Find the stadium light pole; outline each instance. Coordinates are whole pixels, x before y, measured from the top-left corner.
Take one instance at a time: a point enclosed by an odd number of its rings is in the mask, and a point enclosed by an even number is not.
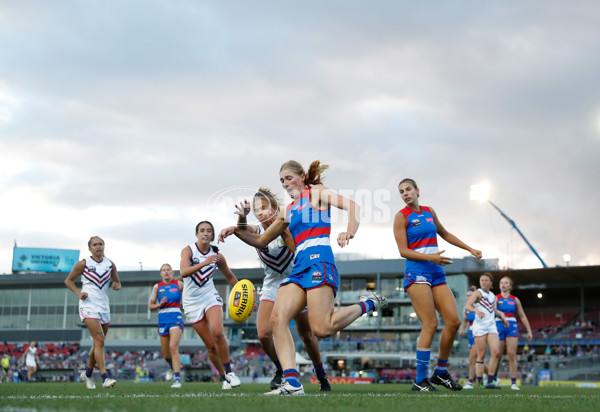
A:
[[[502,217],[506,219],[510,225],[514,228],[523,240],[539,260],[544,268],[547,268],[547,265],[535,249],[520,230],[517,226],[515,222],[510,218],[496,205],[490,200],[490,187],[489,183],[482,183],[480,184],[471,186],[470,199],[473,200],[486,201],[496,209],[500,213]]]

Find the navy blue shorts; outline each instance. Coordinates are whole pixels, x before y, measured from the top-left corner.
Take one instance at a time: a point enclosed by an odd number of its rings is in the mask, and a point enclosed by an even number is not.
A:
[[[160,336],[168,336],[171,329],[176,327],[184,330],[183,317],[181,313],[167,313],[159,315],[158,332]],[[164,316],[169,315],[171,316]]]
[[[519,337],[518,330],[518,326],[517,322],[509,321],[509,326],[505,327],[501,320],[496,320],[496,324],[498,331],[500,341],[504,341],[508,337]]]
[[[332,287],[334,292],[334,296],[336,295],[339,285],[339,276],[336,266],[330,263],[322,262],[317,262],[297,274],[291,274],[283,280],[280,287],[290,283],[294,283],[306,291],[320,287],[324,285],[328,285]]]
[[[426,284],[432,287],[441,285],[446,284],[446,275],[444,272],[434,273],[427,273],[414,272],[410,273],[405,273],[403,284],[403,287],[405,291],[413,284]]]

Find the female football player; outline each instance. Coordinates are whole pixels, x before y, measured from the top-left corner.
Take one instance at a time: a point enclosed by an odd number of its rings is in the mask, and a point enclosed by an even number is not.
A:
[[[39,364],[38,349],[36,341],[31,341],[29,346],[25,354],[22,358],[21,365],[25,364],[27,368],[27,381],[31,382],[33,376],[37,371],[37,367]]]
[[[273,333],[270,320],[279,287],[282,281],[292,272],[295,246],[289,230],[285,229],[284,233],[268,244],[266,248],[256,250],[263,264],[265,276],[261,290],[257,319],[257,327],[258,335],[262,348],[269,356],[276,366],[276,373],[270,385],[273,391],[283,383],[283,371],[276,352],[273,340]],[[260,188],[254,196],[252,205],[247,200],[236,206],[238,218],[237,227],[241,230],[247,230],[253,233],[260,234],[267,230],[280,211],[278,200],[270,190],[265,188]],[[294,318],[298,332],[304,343],[308,354],[313,363],[321,391],[330,391],[331,387],[326,375],[320,355],[318,339],[314,336],[310,327],[306,311],[302,311]],[[247,224],[247,217],[251,208],[255,216],[260,224],[256,226]]]
[[[197,224],[195,231],[197,241],[187,246],[181,251],[180,274],[183,279],[184,286],[182,296],[182,301],[186,317],[205,344],[210,360],[219,372],[223,390],[228,390],[240,386],[240,379],[232,370],[228,343],[223,330],[223,301],[214,285],[213,278],[214,271],[218,268],[232,287],[239,281],[229,267],[224,255],[220,254],[217,247],[210,244],[215,238],[214,226],[209,221],[203,221]]]
[[[306,174],[301,164],[295,161],[288,161],[281,166],[279,176],[283,187],[294,201],[285,210],[281,210],[270,226],[261,234],[254,233],[234,227],[223,230],[218,238],[221,242],[232,233],[249,245],[262,249],[275,239],[283,234],[288,226],[295,245],[296,255],[292,272],[280,285],[271,318],[275,348],[284,372],[285,384],[267,394],[302,395],[304,391],[296,369],[294,344],[289,328],[290,321],[307,306],[308,317],[313,333],[318,337],[327,337],[346,327],[363,314],[387,306],[387,300],[371,292],[366,292],[361,295],[361,302],[334,312],[334,299],[339,283],[339,279],[329,238],[331,230],[330,206],[348,211],[348,229],[337,236],[337,242],[340,247],[346,246],[356,233],[359,223],[359,208],[353,201],[335,193],[322,185],[322,172],[328,168],[317,160],[312,162]]]
[[[496,295],[490,290],[493,283],[493,276],[490,272],[485,272],[480,275],[480,287],[469,297],[465,306],[465,310],[475,313],[476,316],[473,322],[473,334],[477,350],[476,371],[477,378],[479,386],[489,389],[498,389],[500,388],[496,381],[496,376],[488,374],[488,383],[483,387],[484,360],[488,346],[490,350],[490,358],[488,368],[490,372],[496,371],[500,356],[498,332],[496,326],[495,317],[500,318],[505,327],[509,325],[504,314],[497,309]]]
[[[154,310],[159,309],[158,320],[158,331],[160,338],[162,351],[166,361],[171,367],[167,373],[166,379],[169,381],[174,378],[174,383],[170,386],[173,388],[181,388],[179,343],[184,329],[182,313],[181,312],[181,292],[183,289],[183,282],[173,279],[174,272],[170,264],[166,263],[160,267],[160,274],[162,278],[162,282],[155,284],[152,289],[149,305],[149,310]]]
[[[116,291],[120,289],[121,285],[116,266],[113,262],[104,256],[105,243],[99,236],[92,236],[88,242],[88,246],[92,255],[76,263],[65,281],[66,286],[79,297],[79,312],[81,320],[87,327],[92,337],[93,342],[89,355],[88,368],[79,375],[88,389],[95,389],[95,382],[91,379],[94,365],[100,370],[103,388],[111,388],[116,384],[116,380],[109,378],[106,370],[104,344],[110,323],[110,311],[108,295],[109,283],[111,288]],[[82,288],[80,292],[74,281],[78,276],[82,276]]]
[[[509,361],[509,371],[511,379],[511,384],[510,388],[513,390],[521,390],[516,382],[518,369],[517,368],[518,327],[516,316],[518,315],[520,319],[527,331],[527,339],[529,343],[533,337],[531,328],[520,301],[517,297],[511,294],[513,281],[510,277],[506,276],[500,280],[500,287],[501,293],[496,296],[498,310],[504,313],[508,321],[508,325],[506,328],[498,318],[496,321],[500,343],[500,361],[505,348]],[[498,366],[496,370],[496,375],[500,362],[498,362]]]
[[[417,316],[422,324],[422,328],[417,344],[417,377],[412,387],[413,391],[438,391],[431,383],[456,391],[463,388],[453,380],[447,370],[448,359],[460,322],[454,296],[446,282],[445,273],[442,266],[452,263],[451,259],[442,255],[445,251],[438,251],[437,234],[452,245],[469,251],[475,258],[480,259],[482,255],[481,251],[471,248],[443,227],[433,208],[419,205],[420,190],[413,179],[405,179],[400,182],[398,188],[406,207],[397,213],[394,222],[394,234],[399,252],[406,260],[404,288],[408,293]],[[427,378],[427,368],[429,363],[431,344],[437,329],[436,309],[442,317],[444,324],[440,339],[437,366],[430,382]]]

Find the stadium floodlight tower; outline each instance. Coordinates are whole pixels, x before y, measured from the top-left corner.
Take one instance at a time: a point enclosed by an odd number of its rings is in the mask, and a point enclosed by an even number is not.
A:
[[[539,260],[544,268],[547,268],[547,265],[524,235],[517,226],[515,222],[510,218],[496,205],[490,200],[490,187],[489,183],[486,182],[471,186],[470,196],[470,200],[486,201],[496,209],[500,213],[502,217],[506,219],[509,223],[517,232],[524,241]]]

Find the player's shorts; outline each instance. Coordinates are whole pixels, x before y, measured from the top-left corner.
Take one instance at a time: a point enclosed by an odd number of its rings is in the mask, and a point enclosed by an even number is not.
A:
[[[413,284],[425,284],[434,287],[446,284],[446,275],[444,272],[434,273],[413,272],[409,273],[405,273],[403,284],[403,287],[405,291]]]
[[[184,302],[184,310],[187,320],[190,324],[194,324],[202,321],[205,317],[206,311],[213,307],[223,307],[223,301],[217,292],[212,293],[198,302],[188,303],[190,302]]]
[[[285,278],[281,285],[282,286],[292,283],[297,285],[306,291],[326,285],[331,286],[334,292],[334,297],[337,293],[337,290],[339,286],[339,277],[337,269],[335,265],[327,262],[317,262],[297,274],[291,274]]]
[[[500,341],[504,341],[508,337],[519,337],[518,330],[518,325],[516,321],[508,321],[509,325],[508,327],[505,327],[501,320],[497,320],[496,325],[498,332]]]
[[[32,360],[30,357],[27,357],[25,363],[27,367],[36,367],[37,365],[34,357]]]
[[[497,330],[495,321],[483,323],[474,321],[471,329],[473,334],[474,338],[484,336],[490,334],[498,334],[498,330]]]
[[[110,313],[108,310],[104,310],[94,307],[79,305],[79,315],[82,322],[86,319],[99,319],[102,325],[110,323]]]
[[[283,274],[275,276],[271,274],[266,276],[265,276],[262,287],[260,293],[260,301],[266,301],[275,302],[275,301],[280,285],[286,278]]]
[[[272,281],[273,277],[269,276],[265,277],[265,280],[262,287],[261,286],[259,294],[260,298],[260,302],[266,301],[267,302],[275,302],[278,291],[281,283],[285,277],[282,275],[276,283]],[[306,306],[299,314],[305,314],[309,311]],[[268,282],[267,278],[270,278]]]
[[[468,335],[468,348],[471,349],[475,343],[473,334],[472,330],[472,326],[469,330]]]
[[[183,319],[183,315],[179,312],[172,312],[170,313],[165,313],[159,314],[158,332],[160,336],[169,336],[171,328],[178,328],[182,330],[184,329]]]

